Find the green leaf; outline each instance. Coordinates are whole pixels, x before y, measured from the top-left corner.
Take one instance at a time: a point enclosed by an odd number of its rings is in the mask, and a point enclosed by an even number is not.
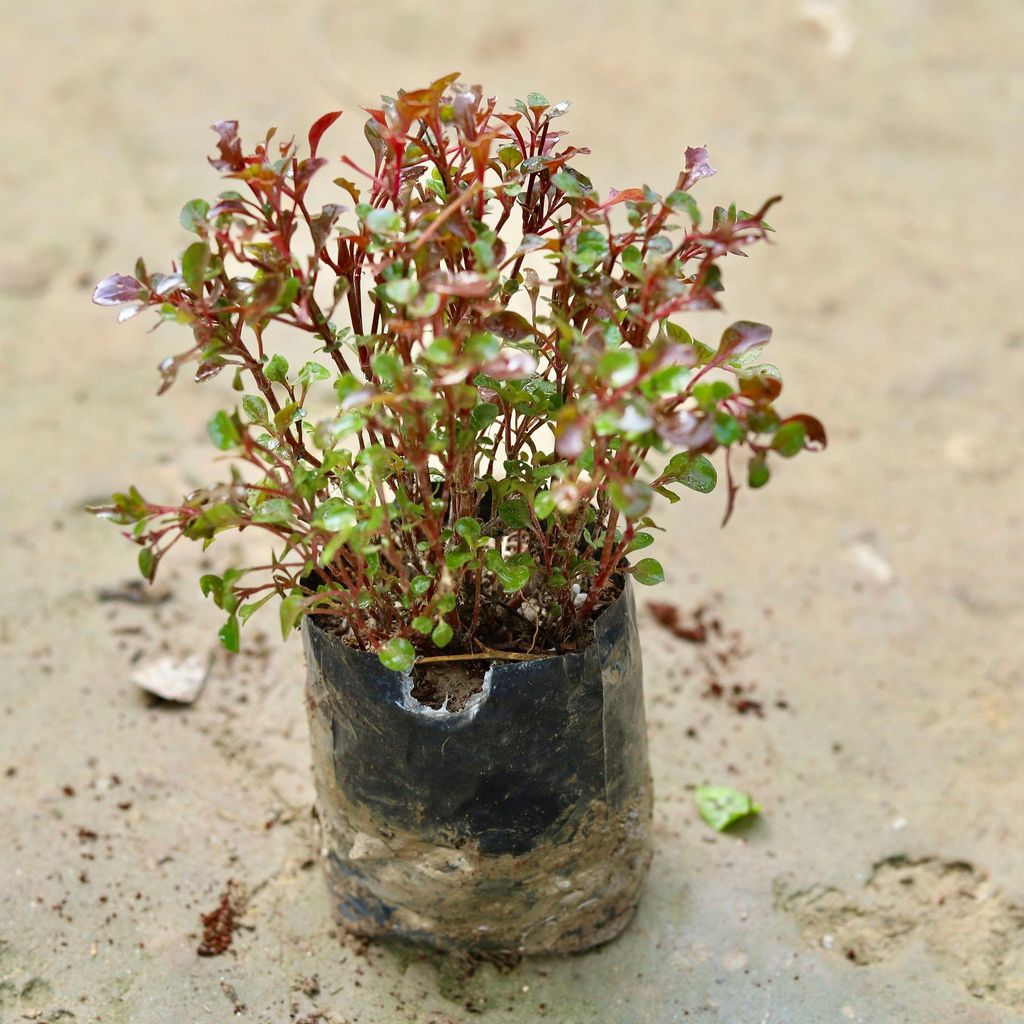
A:
[[[701,493],[710,493],[717,485],[717,472],[714,466],[706,456],[683,451],[672,457],[662,477],[665,482],[677,482]]]
[[[477,363],[484,364],[492,361],[498,357],[501,347],[501,340],[490,332],[479,332],[470,336],[465,347],[465,353]]]
[[[407,672],[411,669],[415,661],[415,650],[409,640],[398,637],[394,637],[379,648],[378,656],[381,663],[384,667],[394,671]]]
[[[637,375],[639,363],[636,351],[631,348],[621,348],[608,351],[603,354],[598,362],[597,369],[598,376],[615,388],[623,387],[633,381]]]
[[[707,824],[718,831],[723,831],[736,822],[759,813],[761,809],[750,796],[730,787],[706,786],[698,786],[693,794],[700,815]]]
[[[638,532],[633,538],[627,546],[626,551],[628,553],[645,548],[654,543],[654,539],[651,534],[644,532]]]
[[[632,244],[622,251],[620,258],[624,269],[634,276],[639,278],[643,277],[644,271],[643,257],[639,248]]]
[[[253,614],[272,599],[278,595],[273,590],[257,601],[240,606],[237,612],[242,623],[246,623]]]
[[[782,424],[775,433],[772,442],[772,448],[784,457],[788,458],[794,456],[803,448],[806,437],[806,426],[802,421],[792,420]]]
[[[262,397],[247,394],[242,397],[242,408],[246,415],[254,422],[269,426],[269,421],[268,416],[269,412],[267,404]]]
[[[179,220],[182,227],[193,233],[199,234],[198,228],[200,224],[205,225],[210,206],[208,202],[202,199],[193,199],[184,205],[179,216]]]
[[[414,597],[422,597],[429,591],[433,581],[429,576],[423,575],[416,575],[410,582],[410,591]]]
[[[691,393],[702,409],[714,411],[720,401],[731,396],[734,392],[731,386],[727,381],[706,381],[696,384]]]
[[[519,591],[529,582],[532,572],[531,565],[521,562],[505,561],[496,549],[490,549],[486,556],[486,565],[494,574],[506,593],[513,593]]]
[[[250,520],[255,523],[285,524],[292,518],[292,506],[289,500],[285,498],[271,498],[260,503],[253,512]]]
[[[275,430],[280,433],[286,430],[292,423],[303,418],[306,412],[299,406],[297,402],[289,402],[278,411],[274,416],[273,422]]]
[[[422,635],[430,634],[434,626],[433,618],[427,616],[418,616],[413,618],[411,624],[413,629]]]
[[[645,558],[638,561],[633,568],[632,575],[637,582],[643,585],[655,585],[664,581],[665,577],[663,567],[655,558]]]
[[[467,548],[460,547],[449,551],[445,553],[445,563],[448,568],[454,570],[461,568],[464,565],[473,557],[472,551]]]
[[[238,653],[240,648],[239,627],[239,622],[237,616],[232,614],[221,628],[218,634],[221,643],[224,648],[230,652],[234,653]]]
[[[285,382],[287,377],[289,366],[287,359],[279,354],[275,354],[270,359],[264,368],[264,374],[268,380],[281,383]]]
[[[330,371],[322,365],[316,362],[308,361],[299,370],[297,376],[298,381],[304,385],[308,385],[313,382],[329,379],[330,375]]]
[[[442,620],[434,629],[431,635],[432,642],[439,648],[445,648],[453,637],[454,633],[453,628],[446,622]]]
[[[506,145],[498,149],[498,158],[507,170],[516,166],[522,161],[523,157],[521,152],[517,145]]]
[[[454,344],[450,338],[443,337],[433,340],[424,350],[423,355],[426,360],[437,365],[445,365],[453,361],[455,356]]]
[[[678,365],[671,365],[658,370],[649,376],[642,385],[643,392],[649,396],[674,396],[682,394],[690,377],[692,372],[690,368]]]
[[[181,264],[181,273],[186,283],[193,292],[198,295],[202,293],[206,272],[209,266],[211,257],[210,251],[206,242],[198,241],[189,246],[182,255]]]
[[[768,481],[770,477],[770,470],[768,466],[763,452],[760,452],[751,459],[748,468],[748,483],[751,488],[758,488],[764,486]]]
[[[398,357],[389,352],[376,352],[371,359],[371,366],[374,373],[386,387],[393,387],[402,372],[402,362]]]
[[[573,175],[566,170],[561,170],[551,176],[551,183],[568,197],[573,198],[582,198],[585,194],[585,190],[583,184]]]
[[[365,215],[364,222],[369,230],[375,234],[396,233],[402,229],[402,218],[398,211],[387,209],[372,209]]]
[[[356,526],[356,516],[354,510],[341,499],[333,496],[320,504],[314,513],[313,524],[335,534],[344,534],[345,540]]]
[[[280,312],[290,308],[294,301],[301,286],[301,282],[298,278],[293,276],[287,279],[269,311],[272,312]]]
[[[550,491],[542,491],[535,495],[533,502],[534,511],[538,519],[544,520],[554,511],[556,503],[554,496]]]
[[[602,263],[608,254],[608,245],[606,237],[594,228],[581,231],[576,241],[576,249],[572,256],[573,263],[583,272],[590,270]]]
[[[464,517],[459,519],[455,524],[455,532],[472,546],[474,546],[479,542],[481,534],[481,525],[478,520],[468,517]]]
[[[609,497],[614,507],[627,518],[635,520],[647,512],[650,507],[653,496],[653,488],[645,482],[633,479],[628,480],[614,480],[609,484],[608,491]]]
[[[148,580],[152,581],[156,564],[156,560],[151,549],[147,547],[140,548],[138,559],[138,564],[141,575]]]
[[[728,446],[742,439],[745,432],[745,427],[737,418],[726,413],[717,412],[712,427],[714,439],[721,445]]]
[[[304,612],[305,595],[300,592],[295,592],[283,599],[279,609],[280,624],[283,638],[287,639]]]
[[[497,417],[499,413],[499,408],[496,404],[489,402],[480,402],[473,408],[470,419],[473,427],[477,432],[486,429]]]
[[[351,530],[341,530],[335,534],[322,550],[320,555],[319,562],[321,566],[329,566],[334,559],[340,549],[346,542],[351,534]],[[355,524],[355,518],[353,514],[352,521],[353,528]]]
[[[189,522],[184,532],[191,540],[209,539],[222,530],[238,525],[242,520],[238,510],[231,504],[227,502],[219,502],[206,509],[197,517]]]
[[[526,104],[531,108],[545,108],[549,106],[549,102],[544,95],[538,92],[530,92],[527,97]]]
[[[384,296],[393,303],[404,305],[410,303],[419,294],[419,283],[414,279],[402,278],[387,282],[383,287]]]
[[[237,445],[241,439],[241,433],[234,418],[221,409],[211,417],[207,424],[208,434],[216,446],[221,450],[226,451]]]
[[[665,205],[675,212],[685,211],[689,216],[695,226],[699,225],[701,220],[701,212],[694,198],[685,191],[673,191],[664,198]]]
[[[498,514],[505,524],[514,529],[519,529],[529,526],[531,522],[528,503],[521,497],[512,497],[502,503],[498,509]]]

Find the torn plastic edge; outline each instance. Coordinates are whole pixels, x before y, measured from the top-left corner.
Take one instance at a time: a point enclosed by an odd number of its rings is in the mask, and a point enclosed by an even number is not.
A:
[[[464,706],[458,710],[449,710],[447,695],[440,708],[434,708],[419,701],[412,693],[414,686],[412,676],[408,673],[401,673],[401,700],[396,701],[397,705],[406,711],[430,719],[441,719],[468,723],[472,721],[486,701],[491,691],[492,683],[492,675],[496,667],[493,662],[484,674],[481,689],[471,695]]]

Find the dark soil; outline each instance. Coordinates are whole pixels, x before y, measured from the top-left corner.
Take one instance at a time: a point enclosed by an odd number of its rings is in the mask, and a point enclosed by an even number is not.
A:
[[[447,700],[447,711],[457,712],[463,709],[473,695],[481,691],[485,674],[491,663],[487,658],[471,662],[448,661],[416,666],[412,673],[413,683],[412,696],[422,704],[437,709],[442,708]]]
[[[546,612],[530,607],[533,601],[522,594],[504,594],[490,577],[484,577],[476,627],[471,640],[457,631],[454,639],[444,650],[444,655],[480,653],[482,646],[494,650],[521,654],[560,655],[585,648],[593,638],[593,624],[603,611],[621,595],[625,580],[619,575],[610,580],[586,623],[571,623],[567,630],[560,621],[549,621]],[[347,622],[339,616],[322,615],[317,617],[319,627],[353,645],[357,643]],[[459,609],[464,628],[472,618],[475,595],[467,583]],[[439,652],[428,640],[424,640],[421,654],[435,657]],[[419,642],[417,636],[411,636],[413,643]]]

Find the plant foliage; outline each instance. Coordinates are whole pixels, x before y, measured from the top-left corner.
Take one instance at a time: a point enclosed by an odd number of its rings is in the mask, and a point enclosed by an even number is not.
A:
[[[740,452],[750,487],[764,485],[773,459],[824,446],[824,430],[812,416],[776,413],[781,374],[760,355],[772,332],[762,324],[739,320],[711,344],[696,340],[677,318],[719,306],[723,260],[766,238],[770,200],[751,214],[730,206],[703,217],[691,190],[713,171],[704,147],[689,148],[674,187],[663,196],[644,186],[599,195],[576,163],[588,151],[569,144],[555,122],[569,107],[533,93],[506,112],[452,74],[367,111],[365,158],[322,156],[322,137],[341,112],[316,120],[304,144],[267,135],[254,149],[243,146],[236,121],[218,122],[215,166],[231,186],[212,201],[187,202],[180,221],[194,238],[169,271],[111,275],[96,288],[94,302],[122,306],[120,321],[147,309],[188,330],[189,344],[159,364],[162,394],[185,369],[199,383],[228,371],[239,400],[208,419],[209,440],[228,457],[230,476],[171,505],[151,503],[132,487],[97,512],[123,525],[140,548],[139,568],[151,580],[164,554],[182,537],[208,545],[225,532],[254,528],[268,534],[269,560],[202,577],[201,587],[228,615],[221,640],[237,650],[240,624],[276,594],[285,635],[306,614],[339,617],[353,641],[396,670],[408,669],[418,654],[475,650],[496,603],[512,615],[530,611],[536,649],[569,646],[613,593],[621,573],[651,585],[665,576],[655,558],[629,556],[652,543],[652,502],[713,490],[722,469],[732,510]],[[274,348],[283,326],[309,338],[309,360],[295,366]],[[316,208],[307,200],[313,178],[332,177],[337,200]],[[319,405],[331,411],[314,421],[306,413]]]

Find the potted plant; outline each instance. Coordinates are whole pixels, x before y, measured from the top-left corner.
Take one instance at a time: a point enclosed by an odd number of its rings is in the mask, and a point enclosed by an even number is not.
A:
[[[148,309],[188,330],[188,344],[159,364],[162,394],[185,368],[197,383],[229,373],[239,401],[208,419],[209,438],[226,455],[227,477],[172,504],[150,501],[133,487],[96,512],[126,527],[148,580],[180,537],[208,546],[230,531],[263,531],[267,555],[201,578],[201,590],[227,614],[220,641],[236,652],[242,624],[276,598],[285,637],[301,624],[308,664],[308,700],[324,857],[338,918],[359,934],[400,936],[436,946],[538,952],[580,950],[614,937],[631,918],[650,859],[651,800],[633,587],[662,581],[662,566],[642,551],[654,542],[653,501],[715,488],[720,454],[729,517],[741,472],[755,489],[767,482],[771,461],[826,443],[817,419],[777,414],[780,372],[760,359],[770,328],[740,320],[709,346],[675,320],[682,313],[719,308],[722,260],[767,237],[770,200],[751,215],[732,206],[703,219],[690,190],[713,171],[704,148],[688,148],[675,187],[663,195],[643,186],[599,196],[576,163],[588,151],[569,144],[557,124],[569,107],[533,93],[506,111],[452,74],[369,110],[364,157],[326,159],[320,143],[339,111],[317,119],[303,144],[268,135],[250,151],[231,120],[216,124],[218,154],[211,161],[232,186],[213,200],[186,204],[181,223],[196,236],[170,271],[112,275],[96,287],[96,303],[122,306],[120,321]],[[309,341],[311,360],[295,365],[276,350],[284,328]],[[339,201],[312,203],[314,183]]]

